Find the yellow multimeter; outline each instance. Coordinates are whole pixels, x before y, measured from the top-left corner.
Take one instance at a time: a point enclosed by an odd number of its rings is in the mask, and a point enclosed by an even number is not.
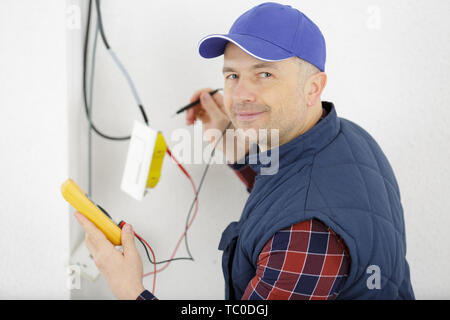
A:
[[[96,205],[86,196],[84,192],[73,180],[69,178],[61,185],[61,191],[63,196],[74,208],[90,220],[96,227],[100,229],[111,243],[117,246],[121,245],[121,229],[116,225],[105,211],[100,207]]]

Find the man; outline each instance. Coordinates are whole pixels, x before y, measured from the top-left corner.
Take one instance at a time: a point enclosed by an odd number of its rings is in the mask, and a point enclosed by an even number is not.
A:
[[[258,135],[259,155],[264,152],[279,155],[277,172],[273,174],[261,174],[266,165],[260,161],[251,162],[248,153],[242,163],[236,155],[231,155],[231,166],[246,184],[250,194],[240,219],[230,224],[223,233],[219,246],[223,253],[222,264],[226,287],[225,298],[233,299],[414,299],[406,255],[405,227],[399,189],[391,166],[375,140],[362,128],[350,121],[338,117],[334,105],[319,98],[328,80],[324,72],[326,54],[324,38],[318,27],[305,15],[292,7],[273,3],[264,3],[253,8],[239,17],[226,35],[213,35],[203,38],[198,50],[205,59],[224,55],[224,95],[206,93],[211,89],[202,89],[195,93],[191,100],[201,99],[201,103],[187,113],[187,124],[193,124],[196,119],[202,120],[205,130],[213,128],[223,130],[231,119],[232,128],[245,130],[278,129],[279,146],[267,147]],[[134,245],[133,234],[126,225],[123,234],[123,254],[113,248],[99,231],[80,214],[75,214],[86,231],[86,243],[114,294],[120,298],[156,299],[153,295],[142,287],[142,263]],[[221,147],[226,154],[228,140]]]

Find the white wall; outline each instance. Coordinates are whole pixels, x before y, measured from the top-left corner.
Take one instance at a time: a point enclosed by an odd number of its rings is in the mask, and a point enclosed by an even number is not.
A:
[[[69,255],[69,219],[67,205],[60,195],[60,186],[68,174],[67,83],[65,33],[65,3],[61,1],[19,1],[8,0],[0,2],[0,204],[0,271],[0,299],[65,299],[71,296],[66,284],[67,278],[66,268]]]
[[[298,8],[319,25],[327,41],[328,55],[326,70],[329,77],[323,99],[335,102],[338,114],[359,124],[371,133],[384,150],[393,167],[399,182],[406,223],[409,259],[416,296],[420,299],[450,299],[449,219],[450,201],[446,193],[450,179],[448,141],[449,137],[449,53],[450,23],[447,18],[450,4],[447,0],[427,1],[423,0],[373,1],[360,0],[334,1],[283,1]],[[1,257],[0,298],[67,298],[65,278],[67,254],[84,237],[59,194],[59,185],[69,174],[87,189],[86,121],[81,98],[81,53],[84,28],[65,31],[62,13],[65,5],[77,5],[85,12],[85,1],[71,0],[66,3],[57,0],[38,4],[34,1],[3,1],[0,5],[0,91],[0,141],[2,178],[0,184],[2,230],[0,237]],[[110,44],[133,77],[153,127],[162,130],[170,145],[170,134],[175,128],[186,127],[183,116],[171,120],[172,112],[186,103],[193,92],[202,87],[222,87],[221,58],[206,61],[197,54],[197,41],[206,34],[226,32],[237,17],[260,1],[181,1],[110,0],[102,2],[104,27]],[[128,221],[152,244],[158,260],[168,258],[181,232],[192,197],[190,183],[166,156],[160,183],[142,202],[135,201],[119,190],[128,143],[106,141],[94,135],[93,199],[109,211],[115,219]],[[156,295],[161,299],[223,299],[223,287],[220,252],[217,247],[221,232],[230,221],[238,219],[247,197],[244,187],[227,167],[215,165],[210,168],[200,196],[200,209],[188,236],[195,262],[173,262],[157,279]],[[130,134],[133,120],[141,117],[124,79],[103,47],[99,44],[94,97],[94,122],[104,131],[114,135]],[[82,281],[81,290],[71,290],[71,298],[113,298],[104,280],[100,279],[93,283]],[[198,184],[204,165],[189,165],[185,166]],[[146,287],[151,288],[152,278],[143,280]],[[67,36],[67,76],[65,45],[63,36]],[[143,256],[145,272],[151,267]],[[177,255],[186,255],[182,245]]]

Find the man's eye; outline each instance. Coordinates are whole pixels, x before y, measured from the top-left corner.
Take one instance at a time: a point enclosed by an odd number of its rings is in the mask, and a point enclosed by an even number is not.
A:
[[[226,79],[236,79],[237,77],[237,75],[235,74],[228,74],[230,75],[226,76]]]
[[[272,74],[268,72],[262,72],[261,74],[263,78],[267,78],[272,76]]]

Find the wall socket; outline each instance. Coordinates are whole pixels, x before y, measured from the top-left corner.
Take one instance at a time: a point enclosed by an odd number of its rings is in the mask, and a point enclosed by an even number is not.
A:
[[[71,265],[76,265],[80,267],[80,273],[82,277],[90,281],[95,281],[98,277],[100,273],[91,255],[86,246],[84,240],[75,250],[71,256],[70,261]]]

